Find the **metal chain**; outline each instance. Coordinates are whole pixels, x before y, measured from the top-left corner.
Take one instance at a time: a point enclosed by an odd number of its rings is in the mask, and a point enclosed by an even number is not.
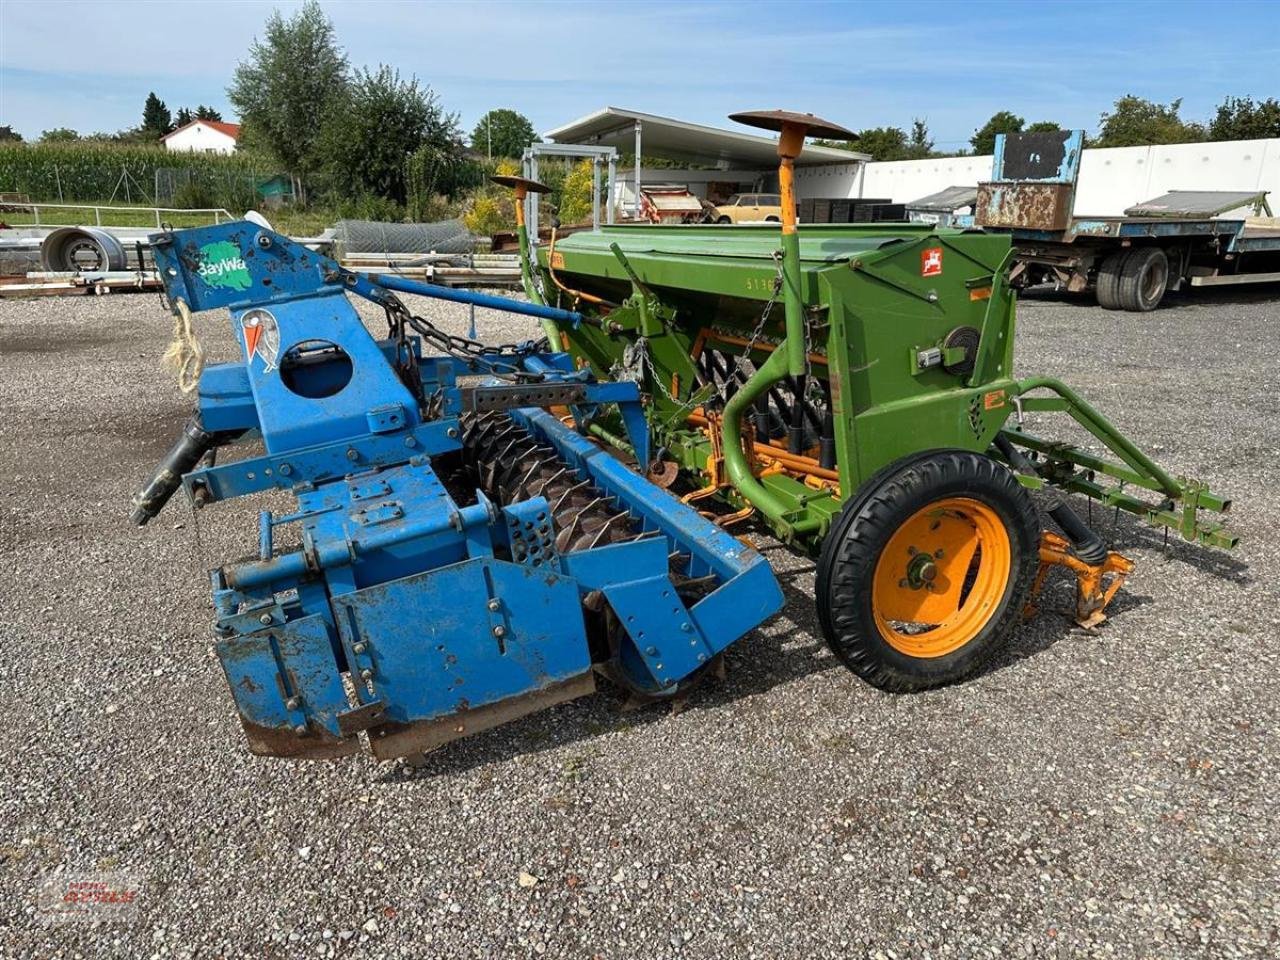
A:
[[[812,385],[812,364],[810,358],[812,339],[812,318],[808,310],[803,310],[803,350],[805,373],[806,379],[808,384]]]
[[[775,264],[776,272],[770,297],[766,303],[759,319],[742,353],[735,358],[735,369],[742,370],[743,361],[748,360],[750,355],[762,337],[772,311],[783,288],[784,280],[781,255],[781,251],[774,251],[771,255]],[[720,399],[727,401],[727,387],[732,377],[726,377],[719,392]]]
[[[647,368],[649,376],[661,392],[672,404],[677,404],[677,409],[664,422],[669,425],[681,419],[700,402],[698,398],[703,390],[691,390],[689,399],[683,403],[671,393],[660,375],[650,353],[646,336],[636,340],[638,367],[642,375]]]
[[[544,375],[526,372],[519,367],[519,360],[541,351],[544,339],[490,345],[477,340],[443,331],[424,318],[410,313],[398,298],[389,295],[384,303],[391,333],[401,344],[405,343],[405,326],[411,327],[426,343],[431,343],[453,357],[468,363],[477,361],[484,364],[493,376],[521,381],[535,381],[544,379]]]

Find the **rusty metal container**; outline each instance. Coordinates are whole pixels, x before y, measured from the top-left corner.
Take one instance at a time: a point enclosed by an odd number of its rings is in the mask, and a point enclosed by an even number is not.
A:
[[[1072,184],[1036,182],[984,182],[979,184],[975,212],[975,223],[980,226],[1015,228],[1055,231],[1065,230],[1070,222],[1073,198]]]

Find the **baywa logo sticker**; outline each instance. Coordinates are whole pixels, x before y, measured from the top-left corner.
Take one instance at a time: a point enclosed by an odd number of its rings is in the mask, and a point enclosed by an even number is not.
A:
[[[280,336],[278,324],[275,318],[269,311],[261,309],[252,309],[244,313],[241,318],[246,354],[251,367],[255,357],[261,357],[264,363],[264,373],[268,373],[276,369],[279,354]]]
[[[252,284],[250,274],[237,246],[227,241],[219,241],[200,248],[200,264],[197,272],[209,287],[222,287],[234,290],[248,290]]]

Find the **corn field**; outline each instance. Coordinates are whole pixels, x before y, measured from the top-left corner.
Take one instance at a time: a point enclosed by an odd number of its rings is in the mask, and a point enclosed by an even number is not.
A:
[[[272,171],[263,171],[253,158],[237,155],[175,154],[159,148],[122,146],[106,144],[7,144],[0,144],[0,192],[25,194],[33,202],[64,202],[82,201],[155,204],[156,174],[158,170],[171,170],[177,163],[212,182],[244,181],[247,176],[260,175],[266,178]]]

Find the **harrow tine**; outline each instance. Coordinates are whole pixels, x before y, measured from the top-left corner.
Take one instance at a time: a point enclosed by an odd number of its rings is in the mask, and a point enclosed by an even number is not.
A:
[[[541,496],[545,496],[546,490],[548,486],[558,481],[564,474],[568,473],[570,468],[564,466],[555,474],[543,480],[543,482],[536,495]]]
[[[628,514],[622,513],[616,513],[602,524],[592,540],[587,546],[587,548],[593,548],[599,545],[601,539],[613,524],[626,518]]]
[[[552,507],[553,513],[559,511],[566,498],[571,494],[577,491],[590,486],[590,480],[585,480],[566,489],[561,496]]]

